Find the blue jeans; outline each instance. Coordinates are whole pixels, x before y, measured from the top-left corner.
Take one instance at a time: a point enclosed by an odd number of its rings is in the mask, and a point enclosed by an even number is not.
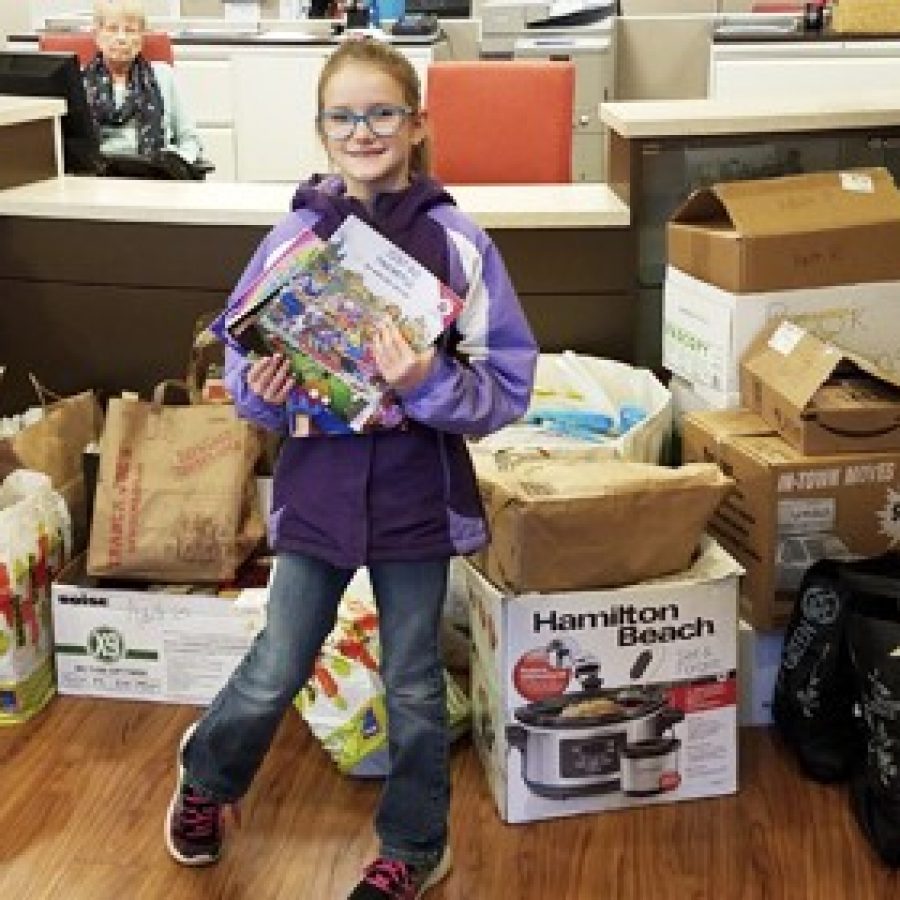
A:
[[[449,801],[448,737],[443,669],[439,649],[439,625],[446,592],[448,559],[370,563],[369,570],[379,613],[382,678],[385,684],[388,719],[389,770],[375,820],[383,855],[415,864],[437,860],[446,842]],[[283,715],[310,676],[317,653],[335,623],[338,604],[353,572],[304,555],[279,553],[269,591],[266,624],[235,671],[205,713],[184,750],[183,763],[191,781],[221,802],[234,802],[246,792],[269,747]]]

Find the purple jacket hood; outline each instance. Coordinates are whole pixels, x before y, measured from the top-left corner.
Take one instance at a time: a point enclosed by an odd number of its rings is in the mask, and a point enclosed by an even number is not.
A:
[[[371,211],[359,200],[347,195],[343,179],[333,175],[316,175],[298,186],[291,203],[292,212],[304,209],[316,213],[317,219],[314,229],[321,239],[327,240],[348,215],[355,215],[413,257],[440,279],[447,280],[446,240],[438,226],[425,216],[436,207],[456,204],[454,200],[439,182],[427,176],[419,176],[413,179],[409,187],[396,192],[387,192],[376,195]]]

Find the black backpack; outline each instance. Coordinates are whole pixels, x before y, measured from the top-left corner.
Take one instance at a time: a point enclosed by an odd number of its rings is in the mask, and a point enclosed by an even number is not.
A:
[[[900,866],[900,555],[894,553],[855,562],[819,561],[806,571],[787,631],[773,701],[773,716],[777,729],[806,773],[818,781],[837,781],[850,777],[851,806],[860,828],[883,861],[892,866]]]
[[[855,764],[850,784],[851,807],[860,826],[874,848],[885,862],[893,866],[900,866],[900,556],[893,554],[862,563],[843,566],[840,573],[842,585],[852,594],[852,607],[847,623],[847,642],[852,662],[866,742],[864,754]]]
[[[773,718],[777,729],[788,746],[795,754],[802,769],[813,779],[823,782],[841,781],[849,776],[853,761],[861,753],[862,737],[858,721],[854,716],[856,692],[845,634],[852,597],[840,578],[840,562],[822,559],[809,568],[802,579],[792,616],[786,631],[781,660],[773,697]]]

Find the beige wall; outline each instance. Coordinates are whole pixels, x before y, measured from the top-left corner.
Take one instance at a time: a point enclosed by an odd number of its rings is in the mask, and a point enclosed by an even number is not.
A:
[[[181,5],[182,16],[186,18],[203,17],[218,17],[222,15],[222,11],[221,0],[182,0]]]
[[[4,41],[7,35],[14,33],[19,33],[30,30],[30,17],[28,5],[20,0],[0,0],[0,42]]]
[[[648,15],[669,15],[703,13],[730,12],[745,12],[750,10],[754,0],[621,0],[622,13],[627,16]]]
[[[222,0],[181,0],[181,13],[183,17],[188,18],[200,17],[198,18],[211,17],[218,18],[223,17]],[[279,14],[279,0],[260,0],[261,15],[265,18],[277,18]]]
[[[719,0],[720,7],[720,11],[724,13],[739,12],[749,12],[753,4],[753,0]]]
[[[621,10],[623,16],[641,16],[652,15],[656,16],[669,15],[705,13],[711,14],[717,12],[720,0],[621,0]]]
[[[617,20],[616,41],[616,84],[615,95],[617,100],[702,98],[707,96],[709,62],[713,21],[712,16],[684,16],[680,17],[657,17],[621,18]]]

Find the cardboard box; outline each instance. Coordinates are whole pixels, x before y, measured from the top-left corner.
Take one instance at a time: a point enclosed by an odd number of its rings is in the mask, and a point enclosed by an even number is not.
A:
[[[784,631],[763,632],[755,629],[742,619],[739,623],[738,664],[739,698],[739,725],[744,726],[764,726],[772,724],[772,704],[775,684],[779,670],[784,639]]]
[[[876,282],[830,287],[738,294],[707,283],[671,267],[667,270],[664,288],[663,335],[663,366],[692,385],[725,395],[739,391],[739,363],[752,342],[770,321],[788,317],[818,336],[876,362],[885,371],[900,375],[900,282]]]
[[[686,466],[677,469],[617,460],[578,460],[509,455],[497,458],[478,455],[474,457],[479,486],[491,530],[491,543],[472,558],[491,581],[516,592],[590,589],[631,583],[684,569],[689,563],[710,514],[730,488],[730,481],[715,467]]]
[[[801,578],[810,564],[823,557],[850,559],[883,553],[900,541],[900,453],[872,453],[809,457],[790,446],[759,416],[744,409],[689,414],[682,421],[682,447],[685,460],[716,461],[737,484],[713,516],[707,528],[747,570],[741,586],[741,614],[752,626],[765,631],[787,625]]]
[[[668,388],[672,396],[673,417],[677,427],[679,421],[686,413],[716,409],[734,409],[740,406],[740,392],[719,392],[701,385],[693,384],[680,376],[674,375],[670,379]]]
[[[264,591],[250,590],[237,600],[197,593],[174,593],[106,586],[85,575],[83,555],[66,568],[52,586],[54,647],[58,693],[135,700],[165,701],[174,703],[209,704],[237,665],[265,622]]]
[[[859,356],[820,339],[795,323],[785,321],[769,326],[754,342],[741,364],[741,397],[745,407],[760,414],[788,443],[807,455],[885,451],[900,451],[900,380]]]
[[[501,818],[512,823],[734,793],[737,788],[737,581],[741,568],[714,542],[707,539],[694,566],[676,576],[612,590],[545,594],[505,594],[470,567],[468,571],[472,638],[472,692],[474,740]],[[625,706],[623,715],[605,704],[612,698]]]
[[[900,33],[900,5],[884,0],[840,0],[834,5],[831,30],[835,33],[862,33],[876,35]]]
[[[736,293],[771,291],[900,279],[900,255],[894,251],[900,243],[900,195],[889,171],[883,167],[755,180],[726,182],[695,191],[673,214],[667,228],[667,257],[669,264],[700,279]]]

